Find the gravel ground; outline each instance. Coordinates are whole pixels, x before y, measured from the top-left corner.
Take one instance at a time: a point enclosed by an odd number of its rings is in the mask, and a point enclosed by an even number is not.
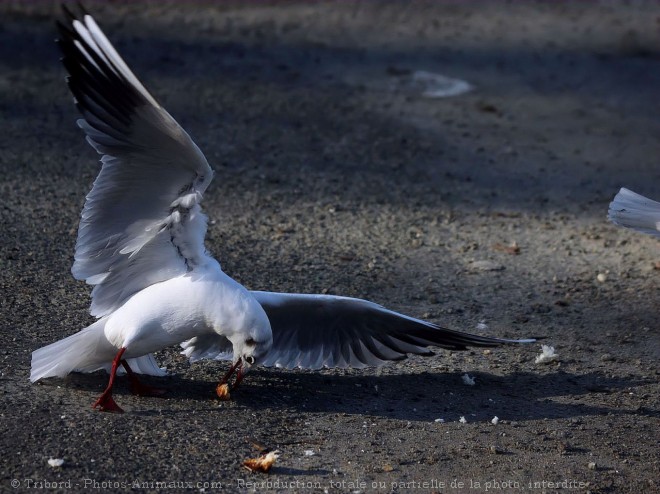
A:
[[[213,361],[190,365],[173,347],[158,356],[174,375],[147,380],[170,389],[165,399],[133,397],[121,378],[116,395],[125,415],[102,414],[89,408],[107,383],[104,374],[76,375],[31,386],[28,380],[31,351],[88,325],[89,288],[69,274],[80,208],[98,170],[97,159],[80,134],[53,40],[56,4],[5,1],[0,6],[0,159],[4,242],[0,248],[2,304],[1,490],[43,488],[58,492],[106,487],[118,493],[134,488],[285,492],[660,492],[660,387],[658,383],[660,256],[656,239],[615,228],[606,221],[607,204],[621,185],[660,198],[660,7],[654,2],[309,2],[197,3],[89,2],[89,7],[135,72],[202,147],[217,174],[203,202],[211,220],[207,244],[228,273],[250,288],[359,296],[452,328],[505,337],[543,336],[559,355],[555,363],[535,364],[540,344],[414,358],[378,369],[311,372],[257,369],[228,403],[213,399],[214,384],[227,365]],[[449,98],[428,98],[415,75],[420,70],[468,81],[474,90]],[[248,438],[282,452],[270,475],[248,473],[241,461],[256,454]],[[465,372],[476,379],[474,387],[462,383]],[[62,467],[49,467],[49,458],[63,458]]]

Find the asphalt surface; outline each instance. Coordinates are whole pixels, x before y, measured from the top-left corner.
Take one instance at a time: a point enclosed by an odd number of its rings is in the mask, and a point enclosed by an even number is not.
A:
[[[212,362],[190,364],[172,347],[157,356],[174,375],[146,381],[169,389],[165,398],[135,398],[121,378],[115,395],[126,414],[97,413],[89,407],[107,384],[102,373],[29,384],[30,352],[89,325],[89,287],[70,276],[79,213],[98,169],[97,156],[83,141],[54,42],[57,5],[9,1],[0,4],[0,155],[3,241],[0,246],[2,384],[0,462],[2,491],[78,492],[85,489],[292,492],[659,492],[660,354],[658,241],[606,223],[608,203],[621,186],[660,199],[660,7],[654,2],[446,2],[350,2],[166,3],[89,2],[88,6],[129,65],[204,151],[217,175],[203,200],[210,222],[207,244],[227,272],[251,289],[358,296],[451,328],[504,337],[544,336],[559,358],[548,365],[534,363],[541,345],[438,354],[368,370],[287,371],[258,368],[227,403],[214,398],[214,386],[227,364]],[[447,98],[428,98],[415,75],[419,70],[470,82],[471,92]],[[250,441],[281,450],[281,456],[268,475],[245,471],[241,461],[257,454]],[[462,382],[465,373],[476,379],[473,387]],[[62,466],[49,466],[48,459],[63,459]]]

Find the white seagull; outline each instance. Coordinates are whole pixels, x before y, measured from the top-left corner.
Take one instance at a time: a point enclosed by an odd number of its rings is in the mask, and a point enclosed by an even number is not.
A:
[[[626,188],[621,188],[609,206],[608,217],[610,221],[617,225],[651,235],[660,237],[660,202],[649,199]]]
[[[101,155],[101,169],[82,211],[72,272],[75,278],[93,285],[91,313],[98,320],[79,332],[33,352],[30,381],[64,376],[73,371],[90,372],[105,368],[110,374],[108,386],[92,407],[107,411],[122,412],[111,396],[117,371],[124,367],[136,394],[156,394],[160,391],[141,385],[135,374],[164,375],[151,353],[179,343],[191,361],[207,358],[234,360],[220,384],[227,383],[236,372],[235,387],[249,369],[256,365],[309,369],[371,366],[405,358],[407,354],[431,355],[429,345],[459,351],[469,346],[492,347],[507,343],[530,343],[533,339],[512,340],[479,336],[441,328],[431,323],[402,315],[365,300],[337,296],[293,294],[249,291],[225,273],[203,245],[208,222],[199,205],[214,173],[199,148],[134,75],[90,15],[84,12],[77,16],[66,10],[66,26],[58,22],[63,63],[69,73],[67,80],[83,118],[77,121],[91,146]]]

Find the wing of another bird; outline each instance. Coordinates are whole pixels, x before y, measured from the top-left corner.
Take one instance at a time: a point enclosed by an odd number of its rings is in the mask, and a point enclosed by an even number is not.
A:
[[[614,224],[648,234],[660,237],[660,203],[622,187],[609,206],[608,217]]]

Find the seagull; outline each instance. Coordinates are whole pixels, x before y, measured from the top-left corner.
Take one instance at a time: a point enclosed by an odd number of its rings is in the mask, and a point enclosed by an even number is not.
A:
[[[608,219],[616,225],[631,229],[647,234],[660,237],[660,203],[647,198],[630,190],[622,187],[609,206]]]
[[[83,119],[76,121],[94,150],[101,156],[101,169],[83,206],[71,274],[93,286],[90,312],[97,320],[77,333],[32,352],[31,382],[50,377],[63,377],[72,372],[91,372],[104,369],[110,374],[108,385],[92,407],[107,412],[123,412],[111,396],[117,374],[127,374],[133,392],[140,395],[159,395],[163,391],[141,384],[137,374],[164,376],[152,353],[179,344],[191,362],[203,359],[232,360],[230,368],[218,384],[226,386],[234,376],[233,390],[253,366],[313,369],[375,366],[405,358],[409,354],[432,355],[429,345],[451,350],[533,342],[533,339],[502,339],[459,332],[391,311],[371,301],[340,296],[250,291],[227,275],[203,245],[208,222],[199,205],[214,175],[204,155],[188,135],[135,76],[88,12],[73,13],[64,7],[65,17],[58,25],[62,61],[68,73],[67,82]]]

